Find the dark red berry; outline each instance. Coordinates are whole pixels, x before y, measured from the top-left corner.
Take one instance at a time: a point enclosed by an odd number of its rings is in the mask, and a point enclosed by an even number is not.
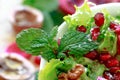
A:
[[[58,45],[60,45],[60,43],[61,39],[58,39]]]
[[[98,13],[94,16],[95,24],[100,27],[104,24],[104,14],[102,13]]]
[[[117,47],[117,54],[120,55],[120,45],[118,46]]]
[[[103,76],[105,79],[109,80],[113,80],[113,75],[108,71],[104,71]]]
[[[84,32],[86,32],[86,28],[83,26],[79,26],[75,29],[77,29],[77,31]]]
[[[110,22],[110,27],[109,25],[110,29],[115,30],[117,25],[118,25],[118,24],[114,22]]]
[[[41,58],[39,57],[41,56],[36,56],[34,59],[34,63],[38,65],[40,65]]]
[[[120,26],[116,26],[115,33],[118,35],[120,35]]]
[[[95,40],[93,41],[97,40],[98,37],[100,33],[100,28],[98,27],[96,27],[92,29],[91,32],[92,40]]]
[[[85,57],[89,58],[90,59],[94,60],[98,57],[98,53],[96,51],[92,51],[90,52],[86,54],[85,53]]]
[[[101,53],[99,57],[99,60],[104,62],[110,59],[111,57],[112,56],[108,53]]]
[[[119,61],[115,58],[113,57],[111,58],[105,63],[106,67],[111,68],[109,67],[114,67],[119,66]]]
[[[111,73],[118,73],[116,72],[120,71],[120,67],[111,67],[110,70]]]
[[[120,35],[117,35],[117,54],[119,54],[120,56]]]
[[[116,72],[118,73],[115,73],[113,77],[114,77],[114,80],[120,80],[120,72]]]

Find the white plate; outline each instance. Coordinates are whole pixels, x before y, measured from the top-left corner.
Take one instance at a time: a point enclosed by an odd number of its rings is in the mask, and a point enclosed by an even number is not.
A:
[[[111,3],[107,4],[103,4],[92,7],[91,9],[94,14],[101,11],[101,10],[105,8],[106,9],[108,10],[111,15],[115,16],[120,15],[120,3]],[[66,22],[64,22],[59,26],[58,31],[58,33],[56,38],[58,39],[58,38],[62,37],[64,32],[66,32],[67,28],[67,26]],[[46,62],[42,57],[41,62],[40,70],[43,68]],[[74,14],[73,15],[74,17]]]

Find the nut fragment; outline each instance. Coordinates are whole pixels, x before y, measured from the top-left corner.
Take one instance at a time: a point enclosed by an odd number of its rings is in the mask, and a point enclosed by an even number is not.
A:
[[[67,72],[69,73],[62,73],[58,76],[58,80],[78,80],[79,79],[81,75],[85,70],[84,66],[80,64],[76,64],[78,65],[75,65],[75,67],[69,71]]]

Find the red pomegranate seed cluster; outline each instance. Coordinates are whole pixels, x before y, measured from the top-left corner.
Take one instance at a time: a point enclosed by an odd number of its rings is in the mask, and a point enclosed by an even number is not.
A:
[[[100,63],[105,65],[108,69],[107,71],[104,71],[103,76],[105,78],[108,80],[120,80],[120,61],[116,60],[118,59],[110,55],[110,53],[106,52],[102,53],[98,53],[95,49],[94,51],[90,51],[90,52],[84,55],[86,57],[92,60],[98,60]],[[94,17],[95,25],[96,26],[91,29],[91,37],[93,41],[96,41],[98,38],[100,34],[100,28],[104,25],[105,17],[104,19],[104,14],[102,13],[97,13]],[[117,37],[117,51],[116,55],[120,55],[120,24],[119,24],[115,22],[110,22],[109,29],[112,31],[114,31]],[[83,26],[77,26],[76,30],[81,32],[85,32],[88,30],[84,27],[86,26],[81,25]]]
[[[119,76],[120,72],[120,63],[116,58],[111,56],[108,52],[100,53],[98,53],[98,52],[94,50],[95,51],[92,51],[84,55],[86,57],[92,60],[98,60],[100,63],[105,65],[108,69],[108,70],[104,72],[103,77],[107,79],[108,80],[120,80],[120,79],[117,79],[119,77],[120,78],[120,74]]]

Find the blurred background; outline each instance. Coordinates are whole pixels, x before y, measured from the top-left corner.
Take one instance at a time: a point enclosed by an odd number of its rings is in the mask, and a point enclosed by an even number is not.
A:
[[[21,31],[25,29],[33,27],[36,28],[40,28],[44,30],[49,33],[50,30],[55,26],[59,26],[64,20],[63,21],[63,16],[70,14],[73,14],[75,11],[74,5],[81,6],[84,0],[0,0],[0,80],[37,80],[37,73],[39,69],[40,63],[40,57],[38,56],[32,56],[32,55],[21,50],[20,50],[16,44],[15,39],[16,35]],[[120,2],[120,0],[89,0],[89,2],[91,2],[95,3],[94,5],[90,5],[91,7],[96,5],[103,4],[107,3]]]

